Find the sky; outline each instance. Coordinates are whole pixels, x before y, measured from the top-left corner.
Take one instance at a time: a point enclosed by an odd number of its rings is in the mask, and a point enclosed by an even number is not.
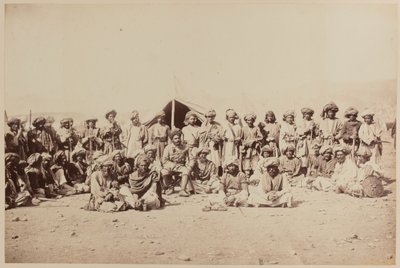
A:
[[[392,4],[207,4],[167,4],[39,5],[19,4],[6,6],[5,37],[5,107],[9,115],[32,112],[75,112],[93,115],[101,115],[111,107],[123,112],[159,109],[177,90],[180,97],[205,106],[218,106],[221,110],[233,107],[244,112],[253,108],[262,113],[269,109],[283,111],[291,108],[298,109],[305,105],[315,107],[317,114],[326,102],[333,100],[342,105],[341,111],[345,110],[345,105],[386,107],[393,116],[396,103],[398,46],[397,7]]]

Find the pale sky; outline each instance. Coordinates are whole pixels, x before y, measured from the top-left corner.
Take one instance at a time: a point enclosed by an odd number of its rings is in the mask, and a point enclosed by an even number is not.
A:
[[[110,5],[8,5],[6,9],[5,39],[6,43],[5,104],[8,114],[26,113],[31,109],[35,112],[80,112],[88,114],[103,114],[109,107],[126,112],[160,106],[166,100],[178,81],[181,93],[185,98],[203,105],[219,105],[225,109],[233,105],[239,106],[245,101],[239,96],[244,96],[260,107],[279,107],[283,110],[302,105],[314,105],[319,110],[329,99],[348,104],[357,103],[353,96],[361,96],[363,104],[381,102],[395,108],[397,77],[397,6],[387,4],[246,4],[173,4],[134,5],[130,4]],[[237,102],[233,104],[224,96],[230,92]],[[358,91],[365,89],[370,93],[364,95]]]

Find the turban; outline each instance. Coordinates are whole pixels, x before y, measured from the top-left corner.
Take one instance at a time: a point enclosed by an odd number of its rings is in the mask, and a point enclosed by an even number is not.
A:
[[[327,151],[329,150],[331,153],[333,152],[332,147],[329,145],[325,145],[323,146],[322,146],[320,150],[320,154],[322,155]]]
[[[317,148],[321,148],[322,145],[321,144],[317,142],[313,142],[311,145],[311,147],[312,149]]]
[[[257,117],[254,113],[249,113],[245,115],[244,114],[244,119],[246,120],[250,120],[255,121]]]
[[[109,166],[114,164],[114,163],[110,157],[111,156],[105,155],[102,156],[97,159],[97,161],[98,163],[103,166]]]
[[[273,166],[278,167],[280,163],[279,164],[279,159],[275,157],[270,157],[268,158],[264,161],[263,166],[265,168],[269,168],[267,167]]]
[[[156,116],[158,118],[167,116],[166,115],[165,110],[164,112],[163,110],[159,112]]]
[[[347,117],[347,118],[351,116],[349,115],[355,115],[356,117],[359,112],[358,110],[352,107],[348,107],[350,108],[346,109],[345,113],[345,117]]]
[[[144,162],[148,164],[149,162],[150,164],[150,159],[146,156],[148,155],[142,154],[141,154],[137,156],[135,163],[136,168],[138,168],[140,163],[143,163]]]
[[[232,165],[236,165],[238,168],[240,165],[239,160],[237,158],[231,157],[226,160],[225,161],[225,165],[226,167]]]
[[[5,161],[6,163],[12,161],[14,159],[19,161],[20,159],[19,155],[15,153],[6,153],[5,156]]]
[[[181,130],[180,130],[176,128],[177,129],[173,129],[170,133],[170,139],[172,140],[174,136],[178,135],[181,136],[182,134]]]
[[[146,154],[148,151],[152,151],[155,152],[157,151],[157,147],[155,147],[155,146],[151,144],[147,144],[144,148],[145,149],[143,149]]]
[[[336,154],[338,151],[342,151],[344,154],[348,154],[348,152],[349,152],[347,148],[342,145],[336,145],[338,146],[334,146],[333,150]]]
[[[200,148],[196,148],[196,151],[194,153],[196,156],[201,155],[199,154],[203,153],[209,154],[210,153],[210,149],[206,147],[202,147]]]
[[[133,111],[132,112],[130,118],[132,120],[138,118],[139,118],[139,112],[135,110]]]
[[[271,147],[272,146],[266,145],[261,148],[261,152],[271,152],[272,153],[273,152],[273,148]]]
[[[365,147],[359,147],[361,148],[357,151],[357,155],[363,157],[368,158],[372,156],[372,153],[370,149]]]
[[[83,148],[77,148],[72,152],[71,156],[74,161],[79,155],[84,155],[86,154],[86,150]]]
[[[46,119],[46,123],[47,123],[51,124],[55,122],[55,121],[54,117],[50,116],[49,115]]]
[[[39,153],[34,153],[30,155],[27,160],[27,163],[32,166],[33,165],[42,160],[41,154]]]
[[[194,117],[197,119],[197,115],[192,111],[188,111],[185,116],[184,122],[187,126],[189,118],[193,116]]]
[[[114,160],[116,156],[117,156],[119,155],[122,159],[123,155],[123,151],[121,150],[114,150],[111,154],[111,159]]]
[[[105,154],[101,151],[95,151],[93,154],[92,158],[94,159],[92,160],[95,160],[104,155]]]
[[[105,114],[105,116],[106,120],[109,116],[109,115],[113,115],[114,117],[118,114],[117,113],[114,109],[109,111]]]
[[[52,156],[50,154],[46,153],[41,153],[41,156],[43,160],[50,160],[51,161],[52,160]]]
[[[326,114],[329,110],[335,111],[333,112],[338,112],[339,110],[338,106],[333,102],[331,102],[327,104],[323,107],[323,110],[321,115],[324,119]]]
[[[304,114],[309,114],[313,115],[314,114],[314,110],[313,110],[309,108],[303,108],[302,107],[301,112],[304,116]]]
[[[94,123],[98,121],[98,119],[93,117],[89,118],[85,120],[86,123],[90,122],[94,122]]]
[[[12,125],[17,124],[19,125],[21,122],[21,120],[17,118],[12,118],[8,120],[7,125],[11,127]]]
[[[294,152],[295,150],[295,146],[294,146],[291,144],[287,145],[287,146],[284,150],[285,155],[287,151],[291,151]]]
[[[238,115],[237,114],[233,109],[228,109],[227,108],[226,113],[227,118],[229,116],[233,116],[237,119],[238,119]]]
[[[32,125],[35,127],[39,126],[37,125],[45,124],[46,120],[44,117],[38,117],[33,121]]]
[[[61,150],[60,150],[56,152],[53,157],[54,162],[56,163],[60,160],[62,156],[65,156],[65,153]]]
[[[293,110],[288,110],[290,111],[286,111],[283,116],[283,120],[286,121],[286,119],[288,116],[292,116],[294,119],[295,113]]]
[[[63,118],[60,122],[61,126],[62,125],[66,123],[70,123],[73,122],[72,118]]]
[[[206,117],[215,117],[216,115],[216,113],[214,109],[209,109],[205,114]]]
[[[27,167],[29,165],[26,161],[22,160],[21,159],[18,163],[18,167],[23,169]]]
[[[373,111],[368,110],[364,110],[361,114],[362,119],[363,118],[367,116],[369,116],[373,117],[374,115],[375,114],[371,112]]]

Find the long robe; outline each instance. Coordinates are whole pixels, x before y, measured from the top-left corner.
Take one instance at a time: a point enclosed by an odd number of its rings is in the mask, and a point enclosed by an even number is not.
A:
[[[256,126],[250,127],[246,124],[242,129],[243,134],[242,151],[241,153],[243,161],[243,170],[249,169],[254,170],[256,167],[259,159],[260,143],[263,137],[259,127]]]
[[[223,134],[223,130],[221,125],[217,122],[209,123],[204,121],[199,132],[200,136],[200,147],[206,147],[210,149],[210,154],[206,157],[210,160],[218,167],[222,166],[222,154]]]
[[[23,133],[18,137],[16,132],[10,130],[5,133],[5,153],[15,153],[19,155],[21,159],[25,160],[28,156],[29,146],[28,148],[28,143],[26,139],[23,134]]]
[[[165,124],[163,125],[159,123],[157,123],[149,128],[149,139],[150,143],[157,147],[156,160],[161,160],[164,150],[168,143],[169,137],[168,139],[171,130],[169,126]]]
[[[134,157],[136,152],[141,149],[147,144],[148,140],[148,131],[146,126],[141,124],[137,125],[130,124],[127,129],[124,136],[124,141],[126,145],[126,157],[130,158]]]
[[[359,133],[359,137],[361,141],[361,147],[363,147],[368,148],[371,152],[372,154],[371,159],[376,162],[375,163],[379,164],[381,160],[382,152],[382,145],[381,141],[382,129],[380,125],[374,122],[375,123],[373,123],[369,125],[365,123],[364,123],[360,126]]]
[[[107,122],[107,125],[103,128],[102,129],[100,134],[103,141],[104,142],[103,153],[108,154],[112,153],[115,150],[120,150],[122,147],[120,139],[120,134],[121,136],[122,131],[121,127],[118,122],[114,121],[113,123]]]
[[[266,136],[264,137],[265,145],[267,144],[273,148],[273,156],[278,157],[280,156],[280,149],[279,151],[280,146],[279,142],[281,125],[278,122],[270,123],[265,122],[264,131],[265,134],[266,132]]]
[[[57,141],[53,140],[52,134],[45,129],[41,130],[35,128],[31,130],[27,133],[28,140],[29,154],[36,153],[41,153],[46,152],[50,154],[54,154],[56,149],[56,142]]]
[[[231,123],[227,121],[223,129],[223,136],[224,140],[223,151],[223,161],[227,161],[225,160],[233,158],[235,159],[239,159],[239,150],[240,142],[243,136],[243,134],[242,127],[238,124],[231,124]]]
[[[337,143],[336,136],[340,133],[343,126],[342,122],[338,119],[336,118],[332,119],[328,118],[324,118],[320,124],[320,131],[322,139],[324,145],[331,145]]]
[[[282,156],[283,155],[285,150],[288,146],[289,145],[293,145],[296,149],[296,126],[293,122],[293,124],[289,124],[285,122],[283,122],[283,123],[280,130],[280,137],[279,144],[281,152]]]

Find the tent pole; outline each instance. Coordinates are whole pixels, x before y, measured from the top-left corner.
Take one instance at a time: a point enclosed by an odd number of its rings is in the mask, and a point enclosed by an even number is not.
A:
[[[172,104],[171,119],[171,129],[175,128],[175,119],[174,121],[175,117],[175,99],[172,100]]]

